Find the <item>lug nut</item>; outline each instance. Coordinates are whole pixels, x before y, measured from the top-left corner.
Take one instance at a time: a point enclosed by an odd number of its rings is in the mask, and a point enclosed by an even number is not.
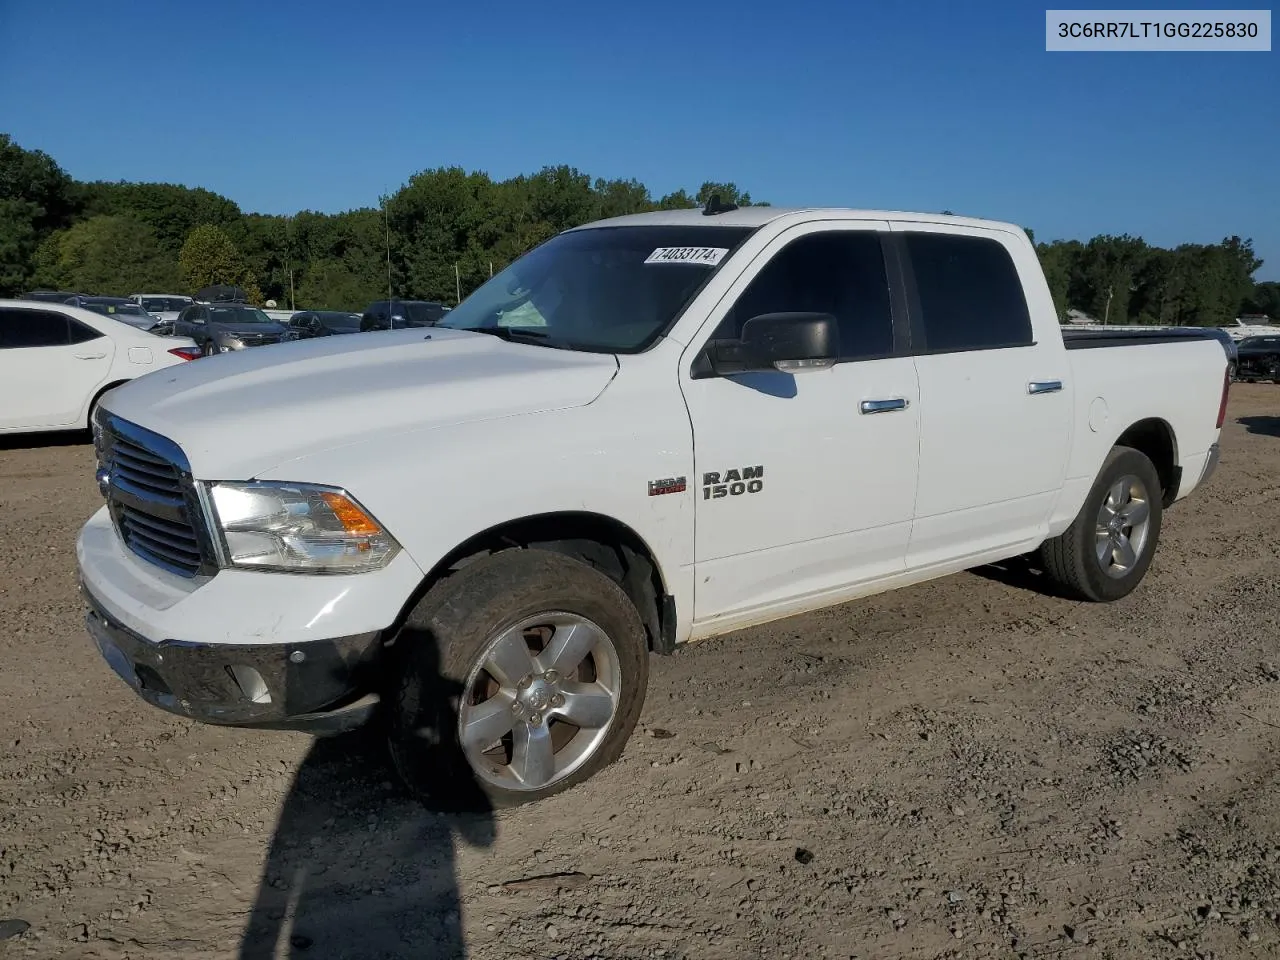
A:
[[[518,716],[523,713],[523,708],[522,704],[518,701],[512,703],[511,708],[513,713]]]
[[[518,686],[522,689],[527,688],[532,682],[532,675],[524,675],[518,682]]]
[[[536,725],[540,724],[542,719],[541,714],[537,713],[533,713],[529,718],[528,722],[532,725]]]
[[[557,707],[562,707],[565,702],[565,697],[561,694],[558,693],[552,696],[551,701],[552,706]]]
[[[556,670],[548,670],[543,675],[543,679],[548,683],[556,683],[560,680],[560,676]]]

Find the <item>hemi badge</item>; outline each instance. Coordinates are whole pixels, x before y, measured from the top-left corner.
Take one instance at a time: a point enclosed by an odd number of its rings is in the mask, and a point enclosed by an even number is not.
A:
[[[654,496],[685,492],[687,488],[686,480],[684,476],[672,478],[666,478],[648,482],[648,496]]]

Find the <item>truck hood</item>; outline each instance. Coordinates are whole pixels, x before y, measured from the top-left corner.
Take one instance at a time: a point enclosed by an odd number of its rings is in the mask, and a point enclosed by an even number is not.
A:
[[[287,461],[350,443],[421,429],[582,406],[597,398],[618,371],[616,357],[503,341],[491,335],[432,328],[374,332],[301,340],[216,355],[151,373],[111,391],[102,403],[106,410],[177,442],[190,460],[193,475],[201,479],[249,479]]]

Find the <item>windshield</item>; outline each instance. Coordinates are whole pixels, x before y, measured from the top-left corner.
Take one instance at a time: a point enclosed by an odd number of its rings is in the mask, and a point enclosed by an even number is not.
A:
[[[109,316],[123,315],[147,318],[148,314],[135,303],[129,302],[84,301],[83,306],[87,309]]]
[[[445,311],[442,304],[427,302],[401,302],[399,305],[409,321],[417,323],[433,323],[444,315]]]
[[[176,298],[150,297],[142,299],[142,306],[145,311],[155,313],[180,311],[193,302],[187,298]]]
[[[509,336],[527,335],[531,342],[595,352],[638,352],[666,331],[683,308],[729,254],[753,231],[747,227],[657,225],[640,227],[601,227],[562,233],[533,250],[490,279],[440,320],[439,326],[453,329],[502,330]]]
[[[261,310],[253,307],[236,305],[238,306],[211,306],[209,310],[211,323],[236,324],[276,323],[270,317]]]

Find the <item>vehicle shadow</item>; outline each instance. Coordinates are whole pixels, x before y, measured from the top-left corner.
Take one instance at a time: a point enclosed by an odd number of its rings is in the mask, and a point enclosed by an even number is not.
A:
[[[15,450],[86,445],[91,444],[93,439],[89,430],[71,430],[6,434],[0,435],[0,450]]]
[[[1028,554],[969,569],[968,573],[1015,588],[1038,593],[1047,596],[1060,597],[1061,592],[1047,575],[1034,554]]]
[[[381,724],[377,722],[344,736],[317,739],[299,769],[282,809],[241,945],[239,960],[321,957],[334,960],[412,957],[424,960],[454,960],[467,956],[460,914],[460,897],[455,869],[455,842],[482,847],[491,846],[495,833],[492,810],[476,784],[460,784],[462,814],[433,812],[408,794],[392,769]],[[437,677],[436,690],[446,683]]]
[[[1245,428],[1251,434],[1274,437],[1280,437],[1280,417],[1274,416],[1248,416],[1237,418],[1236,422]]]

